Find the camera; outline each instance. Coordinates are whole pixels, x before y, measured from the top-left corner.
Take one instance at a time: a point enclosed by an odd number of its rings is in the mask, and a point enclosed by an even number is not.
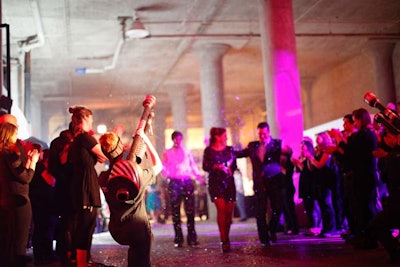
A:
[[[382,105],[377,97],[371,92],[367,92],[364,96],[364,101],[372,107],[379,109],[380,113],[377,113],[374,117],[374,121],[381,124],[389,131],[393,134],[398,135],[400,134],[400,118],[398,114],[386,107]]]

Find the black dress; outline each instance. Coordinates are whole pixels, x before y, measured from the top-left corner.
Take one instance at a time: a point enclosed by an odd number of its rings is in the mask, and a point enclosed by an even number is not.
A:
[[[69,155],[68,155],[73,167],[73,175],[71,181],[71,188],[70,195],[73,211],[72,242],[76,249],[86,250],[90,250],[92,237],[96,224],[97,208],[101,207],[100,190],[97,173],[95,169],[95,165],[97,161],[97,156],[91,151],[97,143],[96,138],[85,132],[76,136],[69,149]]]
[[[217,198],[221,198],[230,201],[236,201],[236,191],[233,174],[234,170],[237,168],[236,163],[236,158],[232,146],[227,146],[224,150],[220,151],[216,151],[210,147],[206,147],[203,156],[203,170],[209,173],[208,182],[208,187],[211,199],[212,202]],[[230,168],[231,172],[227,173],[222,170],[212,168],[217,164],[222,164]]]

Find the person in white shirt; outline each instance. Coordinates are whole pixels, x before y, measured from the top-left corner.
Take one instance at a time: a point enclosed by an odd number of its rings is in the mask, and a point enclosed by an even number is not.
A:
[[[171,136],[173,143],[172,147],[164,151],[162,158],[163,166],[162,174],[168,181],[168,192],[170,199],[173,223],[175,234],[174,243],[174,247],[178,248],[183,246],[184,241],[181,224],[181,220],[180,207],[183,200],[184,203],[184,207],[187,219],[187,244],[190,246],[195,246],[199,244],[195,228],[195,219],[194,221],[195,211],[194,180],[193,182],[192,178],[196,178],[201,183],[205,184],[205,182],[201,175],[192,155],[189,150],[182,146],[183,134],[178,131],[174,131]]]

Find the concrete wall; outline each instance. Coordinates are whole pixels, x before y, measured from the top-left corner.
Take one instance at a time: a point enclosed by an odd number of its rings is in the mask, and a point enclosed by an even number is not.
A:
[[[312,127],[340,118],[347,113],[351,113],[353,109],[364,108],[375,114],[377,110],[368,106],[363,100],[364,94],[368,91],[376,92],[376,76],[374,72],[372,59],[365,53],[361,53],[343,63],[322,74],[315,79],[311,91],[311,101],[304,106],[303,113],[312,112],[312,123],[309,122],[310,118],[305,117],[305,125],[309,125]],[[397,97],[400,97],[400,48],[398,43],[393,56],[393,61],[396,85]]]

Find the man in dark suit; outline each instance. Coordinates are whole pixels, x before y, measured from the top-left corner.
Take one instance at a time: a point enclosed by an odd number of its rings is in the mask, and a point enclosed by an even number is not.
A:
[[[283,204],[281,192],[281,185],[283,177],[284,176],[281,170],[280,159],[282,148],[281,140],[271,138],[269,126],[267,122],[260,122],[257,127],[259,137],[259,141],[250,142],[246,148],[238,153],[237,157],[249,157],[251,161],[253,170],[253,188],[255,193],[256,203],[256,216],[257,228],[260,242],[266,246],[268,246],[270,241],[275,242],[277,241],[276,233],[279,223],[279,219],[283,210]],[[267,202],[269,198],[272,212],[270,221],[268,225],[266,218],[267,212]]]

